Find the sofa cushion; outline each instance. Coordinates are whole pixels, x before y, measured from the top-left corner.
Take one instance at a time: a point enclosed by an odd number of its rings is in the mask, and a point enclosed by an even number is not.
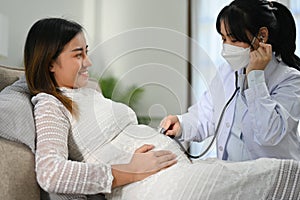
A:
[[[0,66],[0,91],[7,86],[10,85],[16,81],[22,76],[24,75],[24,69],[22,68],[14,68],[10,67]]]
[[[0,128],[0,137],[1,137],[27,145],[34,153],[35,147],[35,130],[33,114],[33,108],[30,100],[31,96],[26,83],[25,77],[23,76],[17,81],[11,85],[3,89],[0,93],[0,111],[1,109],[0,118],[1,123]]]

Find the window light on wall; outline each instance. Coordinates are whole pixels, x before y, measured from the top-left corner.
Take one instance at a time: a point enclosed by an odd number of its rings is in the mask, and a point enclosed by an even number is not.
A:
[[[7,58],[8,56],[8,20],[6,16],[0,13],[0,59],[3,58]]]

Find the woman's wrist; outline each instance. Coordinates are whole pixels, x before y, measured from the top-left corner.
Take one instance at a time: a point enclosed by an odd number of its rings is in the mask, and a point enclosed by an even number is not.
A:
[[[112,189],[113,188],[128,184],[136,181],[135,175],[130,168],[129,164],[121,164],[119,165],[113,165],[111,168],[113,177],[114,177],[112,185]]]
[[[133,167],[131,164],[121,164],[117,165],[113,165],[111,168],[112,170],[112,174],[114,178],[113,180],[112,187],[113,188],[118,187],[124,185],[142,180],[151,175],[155,173],[155,171],[143,172],[139,172],[135,169]]]

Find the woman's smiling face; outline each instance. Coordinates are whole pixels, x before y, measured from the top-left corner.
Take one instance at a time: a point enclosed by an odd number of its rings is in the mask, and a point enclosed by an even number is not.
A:
[[[89,76],[88,72],[88,68],[92,64],[87,54],[88,51],[87,47],[86,40],[83,33],[81,32],[74,37],[70,42],[66,44],[63,50],[56,60],[53,61],[50,70],[54,75],[56,81],[59,87],[74,88],[79,88],[84,86],[87,84]]]

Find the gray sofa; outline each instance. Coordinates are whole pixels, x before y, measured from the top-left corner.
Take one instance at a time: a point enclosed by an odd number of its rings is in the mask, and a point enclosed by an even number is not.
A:
[[[0,199],[7,200],[40,200],[40,189],[36,181],[34,166],[34,156],[30,148],[25,145],[21,143],[11,141],[0,137]],[[24,70],[0,66],[0,91],[17,80],[24,74]],[[4,122],[0,121],[2,127]]]
[[[0,148],[0,200],[34,200],[47,199],[47,194],[41,190],[37,183],[34,167],[34,154],[35,142],[34,140],[35,136],[34,125],[30,100],[30,95],[28,89],[24,87],[25,82],[24,75],[24,70],[19,68],[0,66]],[[88,86],[97,90],[100,91],[97,81],[90,80]],[[100,199],[105,199],[102,195]]]

